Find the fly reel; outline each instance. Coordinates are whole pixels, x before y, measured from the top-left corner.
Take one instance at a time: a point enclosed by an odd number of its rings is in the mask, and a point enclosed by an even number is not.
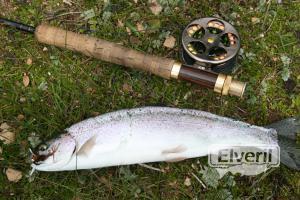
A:
[[[232,72],[237,58],[238,52],[240,48],[240,39],[237,31],[232,25],[225,21],[217,18],[202,18],[195,20],[188,25],[184,30],[182,34],[182,61],[186,64],[194,68],[206,69],[211,70],[218,73],[222,72],[227,74]]]

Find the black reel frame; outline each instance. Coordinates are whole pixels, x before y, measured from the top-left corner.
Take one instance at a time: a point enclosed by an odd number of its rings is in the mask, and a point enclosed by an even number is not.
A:
[[[237,58],[238,53],[240,48],[240,38],[238,33],[232,25],[225,21],[221,19],[210,17],[204,18],[197,19],[191,22],[184,30],[182,34],[182,49],[181,58],[183,62],[191,67],[195,68],[208,69],[218,73],[224,73],[228,74],[232,72],[234,68]]]

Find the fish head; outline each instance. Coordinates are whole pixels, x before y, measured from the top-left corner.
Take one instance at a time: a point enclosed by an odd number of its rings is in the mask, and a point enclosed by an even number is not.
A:
[[[66,165],[71,159],[75,153],[76,151],[76,142],[75,140],[70,134],[66,133],[55,139],[45,143],[40,144],[31,154],[32,167],[37,170],[42,171],[55,171],[60,169]]]

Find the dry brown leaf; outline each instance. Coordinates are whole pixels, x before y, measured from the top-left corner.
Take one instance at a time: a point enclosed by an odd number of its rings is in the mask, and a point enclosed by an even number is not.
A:
[[[130,35],[132,34],[130,29],[127,27],[126,26],[126,30],[129,36]]]
[[[142,41],[140,40],[139,39],[139,38],[134,36],[130,36],[129,40],[131,44],[140,45],[141,45]]]
[[[23,84],[25,87],[29,87],[28,86],[30,82],[29,75],[28,77],[27,73],[24,73],[23,78]]]
[[[12,182],[19,182],[17,181],[21,180],[22,176],[22,172],[11,168],[8,168],[6,171],[6,175],[9,181]]]
[[[11,127],[5,122],[1,124],[0,127],[1,130],[7,130]]]
[[[32,58],[28,58],[26,61],[27,66],[28,65],[32,65]]]
[[[8,131],[2,131],[0,134],[0,141],[1,139],[4,143],[5,144],[10,144],[14,142],[16,137],[15,134],[15,133]]]
[[[144,32],[145,30],[145,28],[142,23],[139,22],[135,25],[137,26],[137,30],[140,32]]]
[[[150,3],[150,7],[149,7],[151,11],[154,15],[158,15],[162,10],[163,9],[161,5],[156,1],[158,0],[150,0],[149,3]]]
[[[188,177],[187,176],[184,182],[184,185],[188,187],[191,186],[191,179]]]
[[[128,92],[132,92],[133,91],[132,86],[127,83],[124,83],[122,87],[123,89],[123,91]]]
[[[93,114],[91,115],[95,117],[101,114],[100,113],[100,112],[93,111],[91,114]]]
[[[63,3],[68,4],[66,5],[72,6],[72,3],[74,3],[70,0],[63,0]]]
[[[254,17],[252,17],[251,20],[252,23],[255,24],[259,23],[260,22],[260,18]]]
[[[117,22],[117,26],[120,27],[124,27],[124,22],[123,24],[122,20],[118,19]]]
[[[169,182],[169,185],[172,187],[178,187],[178,183],[177,180],[173,180],[175,181]]]
[[[25,116],[23,114],[19,114],[17,117],[18,120],[21,121],[25,119]]]
[[[174,48],[176,41],[176,39],[172,36],[170,36],[165,39],[167,40],[165,40],[163,45],[168,48]]]

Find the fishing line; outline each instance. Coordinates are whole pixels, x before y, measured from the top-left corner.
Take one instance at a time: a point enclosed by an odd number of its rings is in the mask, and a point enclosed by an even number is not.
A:
[[[70,134],[71,138],[74,140],[75,146],[75,150],[74,148],[75,154],[75,172],[77,176],[77,180],[79,179],[78,170],[77,172],[78,169],[77,164],[78,166],[77,161],[78,163],[77,159],[78,161],[77,156],[77,148],[78,144],[75,138]],[[78,185],[76,184],[75,192],[73,193],[75,193],[75,197],[77,197]]]

